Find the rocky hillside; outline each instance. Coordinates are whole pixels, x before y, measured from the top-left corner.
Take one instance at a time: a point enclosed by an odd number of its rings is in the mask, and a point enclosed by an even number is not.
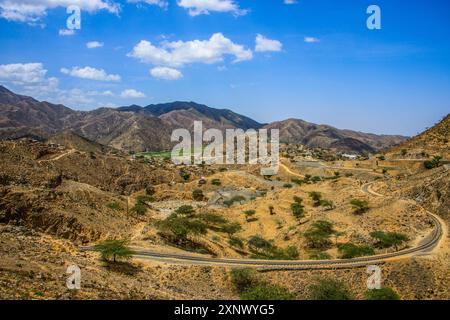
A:
[[[387,155],[393,158],[397,157],[402,158],[423,158],[431,156],[440,156],[446,159],[450,159],[450,114],[449,114],[435,125],[422,133],[406,141],[405,142],[386,151]]]
[[[280,129],[280,142],[287,143],[303,144],[313,148],[317,147],[334,149],[346,152],[371,153],[389,146],[405,141],[406,137],[401,136],[379,135],[365,133],[348,130],[342,130],[326,125],[319,125],[302,120],[296,119],[289,119],[284,121],[274,122],[264,127],[268,129]]]

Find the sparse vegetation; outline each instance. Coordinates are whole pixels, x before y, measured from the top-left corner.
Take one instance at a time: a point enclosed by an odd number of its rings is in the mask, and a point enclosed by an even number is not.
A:
[[[231,236],[228,241],[230,245],[236,247],[240,249],[243,249],[244,247],[244,243],[242,239],[238,237],[232,236]]]
[[[289,189],[293,187],[294,186],[290,183],[286,183],[282,186],[285,188]]]
[[[368,201],[359,199],[352,199],[350,202],[350,203],[355,209],[355,214],[362,214],[368,211],[369,210],[369,206]]]
[[[313,204],[316,208],[317,207],[321,205],[322,198],[322,194],[319,192],[314,191],[309,193],[310,198],[313,200]]]
[[[387,287],[383,287],[379,289],[368,290],[365,294],[365,299],[368,300],[399,300],[401,299],[400,295],[391,288]]]
[[[291,260],[296,260],[299,256],[297,248],[293,246],[290,246],[284,249],[276,247],[272,242],[268,241],[263,238],[259,236],[252,236],[248,241],[248,245],[252,253],[254,253],[254,258],[263,259]]]
[[[375,246],[381,248],[388,248],[394,246],[396,251],[398,251],[398,247],[409,240],[407,236],[403,234],[394,232],[375,231],[370,233],[370,236],[376,240]]]
[[[315,222],[314,222],[312,226],[305,232],[303,234],[309,248],[313,248],[320,249],[325,248],[331,245],[330,237],[336,232],[333,227],[333,224],[328,221],[320,220]]]
[[[242,269],[231,269],[231,280],[236,289],[243,300],[292,300],[295,296],[291,293],[285,288],[277,285],[259,281],[257,278],[254,270],[249,268]]]
[[[255,210],[247,210],[242,213],[245,215],[247,221],[249,221],[250,218],[254,216],[255,216],[256,212]]]
[[[298,219],[300,219],[304,217],[304,208],[300,203],[296,202],[291,204],[291,209],[294,216]]]
[[[238,223],[229,223],[222,225],[221,230],[221,231],[228,234],[230,238],[236,233],[240,231],[242,228],[240,224]]]
[[[122,210],[122,208],[118,202],[110,202],[112,203],[108,203],[107,206],[109,208],[116,211]]]
[[[346,243],[348,244],[343,244],[338,246],[338,249],[341,254],[341,258],[344,259],[351,259],[357,257],[374,255],[375,253],[374,249],[370,246],[360,246],[350,243]]]
[[[207,233],[207,225],[202,221],[198,219],[191,219],[187,217],[181,217],[176,214],[172,214],[166,219],[157,223],[156,225],[160,231],[171,237],[174,242],[181,242],[185,240],[190,236],[203,235]]]
[[[195,209],[192,206],[188,205],[185,205],[181,206],[177,209],[175,211],[176,214],[189,216],[195,213]]]
[[[222,184],[221,180],[219,179],[212,179],[211,182],[212,185],[217,186],[221,186]]]
[[[116,240],[110,239],[102,242],[94,246],[94,251],[99,252],[103,260],[108,261],[112,258],[114,263],[120,260],[129,260],[132,256],[133,252],[128,246],[128,240]]]
[[[247,199],[243,196],[237,195],[230,199],[226,200],[223,202],[227,207],[231,207],[235,203],[241,203]]]
[[[424,165],[426,169],[433,169],[439,167],[441,163],[442,157],[440,156],[435,156],[432,160],[428,160],[424,162]]]
[[[352,300],[354,299],[353,295],[350,291],[345,284],[339,281],[331,279],[321,279],[315,284],[310,287],[310,299],[315,300]]]

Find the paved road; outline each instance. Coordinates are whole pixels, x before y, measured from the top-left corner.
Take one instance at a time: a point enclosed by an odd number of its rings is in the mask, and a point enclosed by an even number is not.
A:
[[[432,251],[439,243],[444,234],[443,223],[441,219],[435,215],[427,211],[434,226],[434,230],[415,247],[402,250],[397,252],[372,256],[351,259],[321,260],[265,260],[217,258],[192,254],[164,253],[141,248],[132,248],[135,252],[134,256],[138,258],[177,264],[217,266],[234,267],[254,267],[262,269],[277,270],[296,270],[353,268],[376,264],[380,264],[401,258],[406,258],[414,255],[426,253]],[[373,196],[382,197],[383,195],[374,192],[371,188],[372,182],[362,186],[361,190]],[[82,250],[92,250],[92,247],[86,247]]]

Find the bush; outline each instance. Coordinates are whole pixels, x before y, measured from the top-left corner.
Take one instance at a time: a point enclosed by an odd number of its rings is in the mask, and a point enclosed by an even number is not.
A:
[[[256,213],[256,211],[254,210],[247,210],[243,212],[246,217],[247,222],[248,221],[250,217],[254,216]]]
[[[350,203],[355,209],[355,214],[362,214],[368,211],[369,209],[368,202],[365,200],[356,199],[352,199]]]
[[[293,197],[294,202],[299,204],[301,205],[303,201],[304,200],[300,197],[296,196]]]
[[[157,223],[156,227],[157,226],[161,231],[170,233],[176,240],[185,240],[191,235],[198,235],[207,233],[207,225],[203,221],[196,219],[193,220],[186,217],[179,217],[175,214],[173,214],[166,219]]]
[[[252,249],[259,250],[268,250],[272,249],[273,245],[270,241],[268,241],[263,238],[259,236],[253,236],[248,239],[248,244]]]
[[[376,242],[375,246],[381,248],[388,248],[394,246],[397,252],[398,250],[398,246],[405,242],[409,241],[408,237],[406,235],[394,232],[375,231],[370,233],[370,236],[376,240]]]
[[[270,215],[275,215],[274,207],[271,205],[268,206]]]
[[[231,236],[228,242],[229,242],[230,245],[242,249],[244,248],[244,244],[243,240],[237,237],[233,236]]]
[[[338,249],[341,254],[341,258],[344,259],[351,259],[357,257],[374,255],[375,253],[374,249],[370,246],[359,246],[349,243],[341,245],[340,245]]]
[[[442,157],[440,156],[435,156],[432,160],[428,160],[424,162],[424,165],[426,169],[431,169],[436,168],[440,166],[440,162],[442,159]]]
[[[316,183],[322,181],[322,178],[318,176],[314,176],[311,178],[311,182]]]
[[[322,198],[322,194],[319,192],[318,192],[312,191],[314,192],[310,192],[309,195],[313,201],[314,202],[314,206],[317,207],[321,205]]]
[[[292,178],[291,181],[296,184],[300,186],[305,183],[305,181],[297,178]]]
[[[221,184],[222,184],[220,179],[213,179],[211,182],[211,184],[217,186],[221,186]]]
[[[108,203],[107,206],[109,208],[113,210],[114,210],[118,211],[122,209],[122,208],[118,202],[110,202],[112,203]]]
[[[244,300],[292,300],[296,297],[289,290],[283,287],[276,285],[263,282],[256,285],[250,288],[241,294],[241,299]]]
[[[327,260],[331,259],[331,256],[326,252],[321,251],[317,251],[312,253],[311,253],[309,257],[313,260]]]
[[[246,268],[236,268],[231,270],[231,280],[233,284],[239,292],[245,291],[246,290],[257,283],[257,280],[255,275],[255,271],[254,269]]]
[[[103,260],[107,261],[111,258],[113,258],[113,262],[116,262],[118,260],[127,260],[132,257],[133,251],[128,248],[128,240],[116,240],[110,239],[102,242],[94,246],[94,250],[100,253]]]
[[[294,216],[298,219],[300,219],[304,217],[304,207],[300,204],[297,202],[291,204],[291,209]]]
[[[141,204],[145,204],[149,202],[152,203],[150,202],[155,202],[155,201],[154,197],[147,195],[139,195],[136,199],[137,203]]]
[[[228,234],[230,237],[234,234],[238,232],[242,229],[240,224],[238,223],[226,223],[228,224],[224,224],[221,228],[221,231]]]
[[[152,196],[155,194],[155,188],[152,186],[147,186],[145,190],[147,195]]]
[[[313,300],[352,300],[353,296],[349,290],[346,285],[339,281],[330,279],[321,279],[315,284],[310,287],[310,298]]]
[[[327,208],[327,210],[331,210],[334,209],[334,203],[330,200],[321,200],[320,205]]]
[[[282,186],[285,188],[289,189],[293,187],[294,186],[290,183],[286,183]]]
[[[192,192],[193,199],[196,201],[203,201],[204,199],[204,195],[202,190],[198,189],[197,189]]]
[[[330,239],[333,234],[336,233],[331,222],[320,220],[314,223],[303,235],[307,242],[308,247],[321,249],[330,246],[331,242]]]
[[[400,295],[391,288],[387,287],[382,287],[381,289],[377,289],[369,290],[365,293],[365,296],[366,300],[399,300],[401,299]]]
[[[188,205],[185,205],[181,206],[177,209],[175,211],[176,214],[185,215],[193,215],[191,214],[195,213],[195,210],[192,206]]]
[[[139,215],[141,216],[146,214],[148,209],[146,205],[145,204],[141,202],[137,202],[134,207],[131,208],[130,212],[133,214]]]
[[[227,219],[220,215],[209,213],[204,213],[197,216],[200,219],[206,222],[207,223],[214,224],[218,225],[227,223],[228,221]]]

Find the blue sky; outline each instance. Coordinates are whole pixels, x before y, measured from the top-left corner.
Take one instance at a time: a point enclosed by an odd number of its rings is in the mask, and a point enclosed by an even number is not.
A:
[[[34,4],[25,11],[23,6],[12,6],[5,0],[0,0],[0,83],[17,92],[66,105],[79,110],[88,110],[104,106],[142,105],[179,100],[194,101],[218,108],[228,108],[262,122],[298,118],[317,123],[325,123],[338,127],[377,133],[413,135],[434,124],[450,111],[450,3],[446,0],[425,1],[379,0],[299,0],[292,5],[283,0],[196,0],[133,0],[129,1],[83,0],[15,0],[17,4]],[[73,3],[81,7],[81,29],[71,33],[66,30],[67,6]],[[367,7],[376,3],[381,9],[382,30],[370,30],[366,27]]]

